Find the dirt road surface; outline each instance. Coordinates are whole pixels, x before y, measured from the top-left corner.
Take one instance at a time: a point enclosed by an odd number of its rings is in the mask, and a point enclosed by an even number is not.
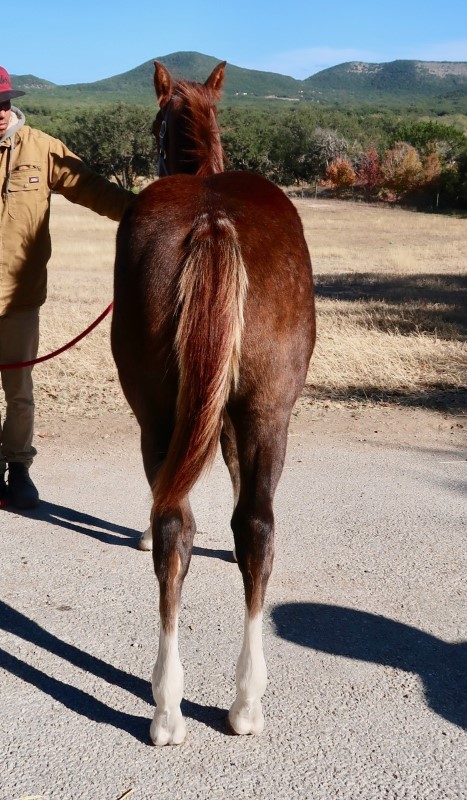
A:
[[[270,682],[264,700],[266,727],[262,737],[231,737],[224,730],[225,713],[233,699],[235,664],[242,641],[243,601],[240,574],[231,557],[231,488],[220,458],[192,494],[199,531],[184,591],[180,627],[180,651],[185,670],[185,710],[189,736],[181,747],[154,749],[148,738],[152,707],[150,680],[158,636],[157,591],[150,555],[136,551],[137,535],[147,524],[150,498],[141,467],[137,427],[129,414],[90,420],[39,420],[37,428],[38,456],[32,470],[43,498],[40,508],[31,513],[0,512],[2,558],[0,628],[1,707],[0,730],[0,800],[35,797],[50,800],[184,800],[305,798],[309,800],[456,800],[467,797],[466,684],[466,417],[412,409],[313,407],[302,405],[292,419],[286,467],[276,497],[276,561],[268,592],[264,636]]]

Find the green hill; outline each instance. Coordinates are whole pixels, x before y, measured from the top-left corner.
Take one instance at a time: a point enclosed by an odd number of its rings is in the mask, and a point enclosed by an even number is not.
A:
[[[112,102],[123,102],[149,104],[154,105],[155,99],[153,84],[154,60],[158,60],[165,64],[175,77],[183,77],[191,80],[204,81],[213,69],[222,59],[191,52],[185,52],[156,57],[129,71],[97,82],[66,85],[61,86],[32,76],[12,76],[13,87],[26,91],[30,98],[53,101],[66,101],[74,104]],[[303,82],[279,74],[249,70],[228,64],[223,98],[230,101],[245,98],[264,98],[276,97],[300,99],[299,90]]]
[[[322,71],[302,81],[279,74],[246,69],[228,64],[224,93],[224,104],[240,103],[277,102],[281,100],[312,102],[343,107],[370,106],[403,109],[416,106],[420,109],[440,113],[456,113],[467,114],[467,62],[425,62],[400,60],[382,64],[368,64],[360,62],[349,62]],[[127,72],[96,82],[61,86],[33,76],[12,76],[14,87],[27,92],[29,105],[46,100],[60,105],[65,102],[74,105],[126,102],[153,106],[155,102],[153,83],[153,59]],[[204,81],[217,63],[223,59],[192,52],[179,52],[156,57],[169,68],[175,77]]]
[[[55,88],[56,84],[32,75],[12,75],[12,84],[14,89],[29,92],[34,92],[38,90],[46,90]]]
[[[224,89],[224,97],[244,96],[247,94],[259,97],[264,97],[268,95],[278,95],[286,97],[298,97],[298,89],[301,83],[292,78],[273,73],[254,71],[228,64]],[[147,91],[153,101],[154,95],[153,84],[154,60],[151,60],[130,71],[117,76],[79,87],[94,92],[133,92]],[[212,70],[222,59],[209,56],[205,56],[195,52],[183,52],[158,57],[157,60],[165,64],[174,76],[196,81],[205,81]]]

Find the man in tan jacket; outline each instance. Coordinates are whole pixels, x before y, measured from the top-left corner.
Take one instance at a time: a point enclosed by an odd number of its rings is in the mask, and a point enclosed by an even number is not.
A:
[[[26,125],[23,113],[10,103],[12,99],[25,94],[12,89],[10,77],[5,69],[0,68],[0,364],[16,363],[33,360],[37,356],[39,333],[39,308],[45,302],[47,290],[47,263],[52,253],[49,226],[51,191],[60,193],[70,200],[118,222],[134,195],[93,172],[60,141]],[[34,508],[39,501],[38,492],[29,475],[29,469],[36,451],[32,444],[34,425],[34,404],[31,368],[2,370],[1,377],[6,404],[6,419],[0,421],[0,506],[8,504],[20,509]],[[8,484],[4,480],[8,468]]]

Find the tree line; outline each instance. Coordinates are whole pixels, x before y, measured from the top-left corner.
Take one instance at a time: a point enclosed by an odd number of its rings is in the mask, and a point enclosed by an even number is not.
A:
[[[432,119],[402,118],[392,112],[341,110],[305,104],[287,109],[242,107],[220,108],[219,121],[228,168],[252,170],[283,186],[327,188],[340,194],[362,195],[367,199],[379,198],[391,201],[404,201],[435,208],[467,208],[467,138],[464,132],[451,125]],[[146,107],[117,104],[51,116],[47,109],[35,107],[28,113],[28,122],[61,139],[95,170],[127,188],[134,188],[140,180],[154,178],[156,171],[156,147],[151,131],[154,113]]]
[[[438,121],[400,118],[390,113],[320,111],[306,107],[277,115],[240,113],[236,109],[222,114],[223,142],[231,167],[257,171],[278,184],[302,186],[311,185],[328,187],[339,193],[359,193],[368,200],[379,198],[391,201],[402,201],[439,208],[467,208],[467,138],[463,131]]]

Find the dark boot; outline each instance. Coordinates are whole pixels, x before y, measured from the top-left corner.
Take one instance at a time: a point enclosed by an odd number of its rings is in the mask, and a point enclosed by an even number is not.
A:
[[[5,481],[4,473],[0,473],[0,507],[6,506],[8,502],[8,489],[7,485]]]
[[[35,508],[39,502],[39,494],[34,484],[29,475],[29,470],[27,465],[22,463],[9,463],[8,486],[8,499],[12,506],[19,509],[24,510]]]

